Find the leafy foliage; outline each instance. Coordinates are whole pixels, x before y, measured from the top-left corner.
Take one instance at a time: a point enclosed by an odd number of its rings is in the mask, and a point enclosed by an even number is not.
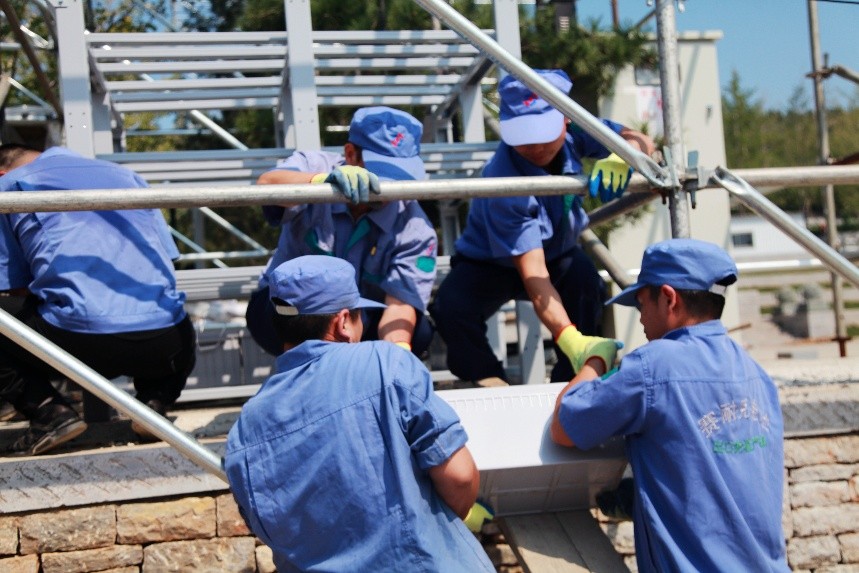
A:
[[[656,53],[647,48],[648,38],[639,30],[622,28],[611,30],[600,29],[597,21],[590,22],[587,28],[571,25],[567,31],[556,30],[553,10],[549,6],[538,10],[532,23],[524,23],[521,31],[522,59],[534,68],[557,68],[565,70],[575,82],[570,96],[590,112],[596,114],[598,99],[610,94],[619,71],[627,65],[642,67],[655,67],[657,63]]]
[[[805,166],[817,165],[819,154],[816,117],[809,107],[809,99],[802,87],[796,89],[786,110],[768,110],[756,99],[754,90],[742,86],[739,75],[734,71],[722,98],[727,160],[729,168],[743,168]],[[827,111],[831,155],[834,159],[859,152],[859,106],[853,105],[848,108],[834,108]],[[820,187],[802,187],[779,190],[769,195],[771,200],[786,211],[803,211],[810,215],[824,215],[823,196]],[[837,216],[848,221],[859,219],[859,186],[837,186],[835,195]]]

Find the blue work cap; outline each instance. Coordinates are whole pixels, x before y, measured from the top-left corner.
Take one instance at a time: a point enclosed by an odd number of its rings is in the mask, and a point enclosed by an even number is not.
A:
[[[518,79],[511,75],[506,75],[499,84],[498,91],[501,102],[499,114],[501,139],[511,146],[547,143],[556,140],[564,129],[564,115],[535,93]],[[568,94],[573,84],[566,72],[558,69],[548,70],[535,69],[533,71],[564,93]]]
[[[349,130],[348,141],[362,148],[362,156],[365,168],[375,174],[381,179],[396,180],[422,180],[427,178],[423,162],[420,156],[420,144],[423,128],[422,124],[408,113],[388,107],[376,106],[358,109],[352,119]]]
[[[384,304],[360,297],[356,283],[354,267],[346,261],[335,257],[320,255],[308,255],[295,258],[282,263],[269,273],[268,278],[271,299],[277,313],[285,316],[331,314],[335,314],[344,309],[352,310],[362,308],[386,308]]]
[[[626,306],[636,306],[636,293],[643,287],[649,285],[659,286],[666,284],[676,289],[707,291],[724,296],[727,286],[737,281],[738,273],[736,265],[728,253],[713,243],[692,239],[670,239],[650,246],[644,252],[641,269],[636,283],[624,289],[621,293],[607,301],[606,305],[615,303]]]

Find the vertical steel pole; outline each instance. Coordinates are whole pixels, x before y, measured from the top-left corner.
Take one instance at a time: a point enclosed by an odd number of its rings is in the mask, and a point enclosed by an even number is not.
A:
[[[674,0],[656,0],[657,40],[660,63],[660,79],[666,144],[670,151],[675,175],[672,188],[667,190],[668,194],[671,229],[674,238],[690,237],[690,217],[688,200],[680,185],[678,177],[685,171],[685,152],[682,139],[680,84]]]
[[[828,164],[830,157],[829,137],[822,77],[819,74],[823,66],[821,61],[817,7],[816,0],[808,0],[809,29],[811,44],[811,55],[818,136],[819,140],[819,164],[824,165]],[[841,358],[846,356],[846,331],[843,295],[843,281],[839,275],[831,273],[830,281],[833,299],[833,309],[835,321],[835,339],[838,343]],[[826,218],[826,228],[827,242],[833,249],[837,250],[839,242],[837,228],[834,188],[833,184],[827,184],[823,188]]]

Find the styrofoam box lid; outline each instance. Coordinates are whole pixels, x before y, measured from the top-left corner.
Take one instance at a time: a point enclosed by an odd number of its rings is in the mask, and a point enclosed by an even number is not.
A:
[[[626,460],[622,438],[616,438],[588,451],[559,446],[550,439],[549,426],[557,395],[565,387],[564,383],[437,391],[438,395],[451,405],[458,414],[469,437],[467,446],[474,458],[481,475],[480,496],[492,505],[498,516],[530,513],[584,509],[592,507],[597,493],[617,486],[626,466]]]

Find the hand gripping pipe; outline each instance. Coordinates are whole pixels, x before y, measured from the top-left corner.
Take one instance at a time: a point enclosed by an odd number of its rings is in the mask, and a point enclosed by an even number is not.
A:
[[[12,340],[28,351],[113,407],[131,417],[155,435],[167,442],[192,462],[226,482],[226,476],[219,456],[182,432],[167,420],[148,408],[124,391],[117,388],[108,380],[52,342],[32,330],[5,311],[0,308],[0,333]]]
[[[716,183],[727,190],[732,196],[756,213],[767,220],[821,260],[831,271],[836,272],[855,286],[859,288],[859,271],[857,267],[824,242],[809,231],[796,223],[775,205],[745,181],[724,168],[718,167],[710,178]]]
[[[413,0],[418,4],[480,50],[485,55],[525,84],[604,145],[616,153],[650,182],[652,186],[661,188],[670,187],[671,183],[667,172],[648,156],[632,147],[621,137],[540,76],[520,60],[514,57],[484,32],[442,0]]]

